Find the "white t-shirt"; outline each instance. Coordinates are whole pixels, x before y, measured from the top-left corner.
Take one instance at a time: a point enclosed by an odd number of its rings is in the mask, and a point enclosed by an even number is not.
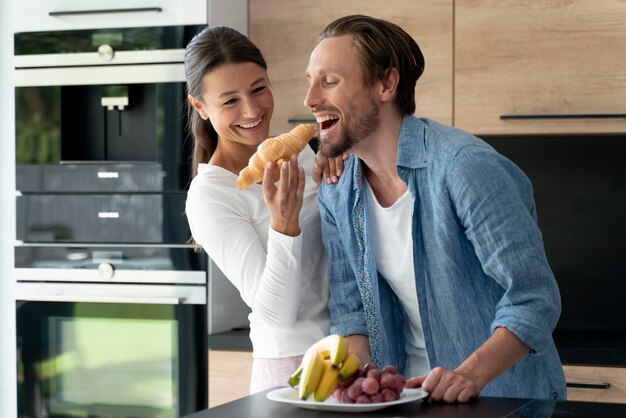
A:
[[[404,325],[404,332],[406,340],[405,348],[409,357],[408,363],[404,375],[409,376],[417,376],[428,373],[429,365],[425,348],[423,332],[417,297],[415,281],[412,230],[412,213],[415,200],[408,190],[391,206],[386,208],[382,207],[377,200],[368,182],[364,181],[366,190],[365,194],[370,217],[374,243],[375,258],[378,271],[382,274],[400,301],[406,313],[406,319]]]
[[[320,216],[317,204],[317,187],[309,175],[314,162],[315,154],[308,147],[299,155],[299,162],[307,174],[303,205],[299,219],[302,233],[295,237],[286,236],[271,229],[269,212],[265,204],[261,184],[252,184],[242,191],[236,188],[237,175],[218,166],[203,164],[198,165],[198,173],[190,185],[186,203],[186,212],[193,237],[239,291],[243,300],[252,310],[249,316],[254,358],[277,358],[301,355],[315,342],[329,333],[330,319],[328,309],[327,259],[321,238]]]

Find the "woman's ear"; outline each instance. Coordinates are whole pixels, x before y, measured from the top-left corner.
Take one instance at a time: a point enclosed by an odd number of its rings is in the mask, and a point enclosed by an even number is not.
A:
[[[191,95],[188,95],[188,100],[190,103],[200,116],[204,120],[208,119],[208,116],[204,109],[204,108],[201,102]]]
[[[391,101],[395,98],[398,85],[399,81],[399,74],[396,68],[391,68],[386,71],[385,78],[381,84],[381,95],[380,97],[383,102],[387,101]]]

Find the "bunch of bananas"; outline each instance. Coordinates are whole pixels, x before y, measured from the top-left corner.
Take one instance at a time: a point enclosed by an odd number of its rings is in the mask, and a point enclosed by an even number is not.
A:
[[[339,381],[349,377],[357,371],[360,365],[360,360],[357,355],[348,351],[348,342],[343,336],[332,334],[318,341],[307,350],[299,367],[291,376],[288,383],[293,387],[298,386],[298,397],[304,401],[312,397],[316,401],[322,402],[328,398],[338,386]]]

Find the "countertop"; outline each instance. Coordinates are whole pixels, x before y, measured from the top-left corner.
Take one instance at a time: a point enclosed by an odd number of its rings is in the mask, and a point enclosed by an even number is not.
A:
[[[446,404],[420,400],[366,413],[367,417],[390,418],[408,418],[412,417],[427,418],[435,417],[440,418],[454,417],[473,418],[487,418],[526,417],[530,418],[567,417],[622,418],[626,417],[626,404],[617,404],[565,401],[545,401],[525,399],[481,397],[474,401],[466,404]],[[300,408],[290,404],[276,402],[266,398],[266,394],[273,389],[269,390],[190,415],[184,418],[279,418],[304,417],[349,418],[351,414],[343,412],[309,410]]]

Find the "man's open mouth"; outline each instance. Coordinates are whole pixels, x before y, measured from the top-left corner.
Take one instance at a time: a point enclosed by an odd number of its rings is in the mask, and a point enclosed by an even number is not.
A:
[[[316,118],[317,122],[320,124],[320,128],[322,131],[330,129],[334,124],[336,124],[339,119],[339,117],[334,115],[324,115],[326,116],[321,116]]]

